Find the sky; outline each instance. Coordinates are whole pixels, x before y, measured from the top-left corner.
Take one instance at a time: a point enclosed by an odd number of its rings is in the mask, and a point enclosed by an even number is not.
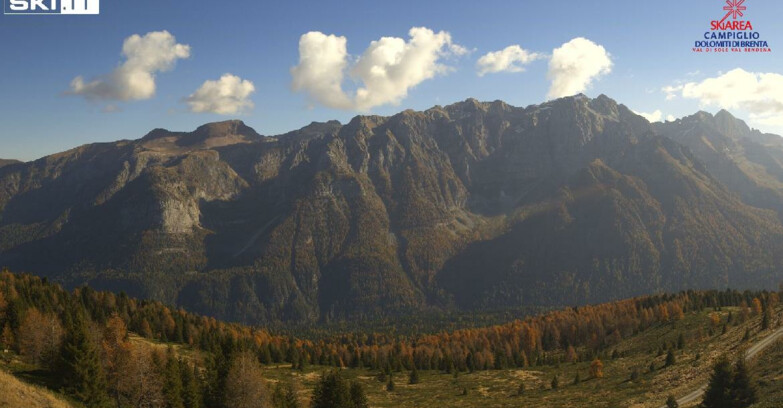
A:
[[[525,106],[580,92],[592,97],[605,94],[653,120],[671,120],[703,110],[713,113],[725,108],[760,130],[783,134],[783,26],[778,21],[783,12],[783,2],[772,0],[746,0],[740,21],[749,21],[773,52],[765,53],[698,53],[691,50],[710,28],[710,21],[723,18],[726,0],[692,0],[685,2],[600,1],[394,1],[244,1],[101,0],[99,15],[0,15],[0,158],[31,160],[88,143],[140,138],[155,127],[189,132],[203,123],[238,118],[265,136],[283,133],[317,121],[336,119],[345,123],[358,114],[390,115],[405,109],[421,110],[473,98],[483,101],[503,100],[512,105]]]

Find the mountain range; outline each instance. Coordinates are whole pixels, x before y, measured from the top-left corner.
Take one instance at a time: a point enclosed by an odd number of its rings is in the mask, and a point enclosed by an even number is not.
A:
[[[280,136],[262,136],[239,120],[207,124],[190,133],[155,129],[140,139],[87,145],[30,162],[0,162],[0,266],[41,275],[70,287],[83,284],[183,306],[195,312],[247,323],[369,318],[424,311],[498,309],[531,305],[544,306],[597,302],[655,292],[697,288],[759,288],[776,286],[783,276],[783,138],[753,130],[724,110],[714,115],[703,112],[671,122],[653,124],[603,94],[594,99],[579,95],[521,108],[498,101],[484,104],[473,99],[424,111],[405,111],[390,117],[357,116],[348,123],[316,123]]]

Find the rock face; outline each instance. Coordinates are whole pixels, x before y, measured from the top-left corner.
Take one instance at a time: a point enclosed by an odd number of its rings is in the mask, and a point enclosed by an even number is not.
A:
[[[140,140],[84,146],[32,162],[0,168],[0,265],[47,276],[70,286],[84,283],[177,304],[222,318],[254,323],[275,320],[313,321],[336,318],[366,318],[431,309],[463,308],[468,309],[595,302],[655,291],[715,287],[757,287],[778,284],[783,228],[775,211],[783,190],[775,183],[778,136],[757,134],[727,114],[703,115],[656,127],[604,95],[592,100],[581,95],[526,108],[471,100],[422,112],[406,111],[390,117],[358,116],[345,126],[337,122],[316,123],[284,135],[264,138],[239,121],[208,124],[190,133],[154,130]],[[731,178],[747,167],[762,167],[767,178],[755,189]],[[723,147],[712,139],[743,148],[744,159],[711,161]]]
[[[735,118],[728,112],[724,110],[713,116],[708,113],[703,112],[672,122],[657,125],[658,132],[689,147],[696,157],[705,164],[708,171],[732,190],[738,193],[745,202],[758,207],[771,209],[783,216],[783,138],[777,135],[764,134],[756,130],[752,130],[743,122]]]

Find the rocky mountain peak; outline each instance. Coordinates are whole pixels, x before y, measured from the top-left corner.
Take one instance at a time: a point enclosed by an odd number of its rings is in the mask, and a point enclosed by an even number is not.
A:
[[[253,129],[240,120],[229,120],[227,121],[208,123],[197,128],[195,132],[191,133],[189,137],[184,138],[180,143],[184,145],[199,143],[204,143],[211,139],[232,138],[241,138],[250,141],[259,139],[261,136]]]
[[[337,121],[315,122],[286,134],[264,138],[240,120],[209,123],[191,132],[151,131],[141,140],[88,145],[34,162],[5,166],[0,172],[0,265],[53,277],[70,287],[88,283],[177,304],[211,315],[255,323],[276,320],[316,320],[327,316],[381,316],[432,307],[497,307],[590,302],[647,291],[722,286],[728,282],[767,285],[769,271],[781,268],[775,256],[783,242],[783,226],[769,208],[783,210],[783,150],[742,139],[735,142],[716,128],[742,130],[743,124],[727,113],[701,113],[674,123],[651,124],[604,94],[592,99],[580,94],[523,108],[472,99],[420,112],[408,110],[392,116],[357,116],[344,126]],[[765,190],[749,189],[762,180]]]

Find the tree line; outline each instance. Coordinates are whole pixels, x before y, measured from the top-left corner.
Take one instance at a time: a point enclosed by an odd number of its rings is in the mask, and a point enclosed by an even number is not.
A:
[[[303,369],[308,365],[371,369],[386,373],[409,370],[413,379],[420,370],[440,370],[446,372],[475,371],[579,361],[595,361],[599,355],[624,339],[657,325],[682,319],[686,312],[728,306],[742,306],[742,313],[769,314],[780,299],[777,292],[690,291],[672,295],[655,295],[590,306],[567,308],[498,325],[424,335],[406,336],[381,333],[347,333],[311,338],[274,334],[265,329],[223,322],[170,307],[158,302],[133,299],[123,294],[95,291],[86,286],[70,292],[41,278],[2,271],[0,277],[0,346],[17,351],[29,362],[62,378],[62,388],[89,407],[134,406],[185,408],[216,407],[243,407],[242,401],[263,399],[270,407],[294,407],[297,400],[296,384],[278,384],[274,390],[266,390],[261,377],[261,364],[290,364],[293,369]],[[322,377],[311,400],[315,407],[316,397],[344,399],[357,407],[361,407],[361,385],[340,379],[339,371],[332,371]],[[129,332],[171,345],[157,347],[148,342],[132,341]],[[198,350],[199,358],[184,358],[176,349]]]

